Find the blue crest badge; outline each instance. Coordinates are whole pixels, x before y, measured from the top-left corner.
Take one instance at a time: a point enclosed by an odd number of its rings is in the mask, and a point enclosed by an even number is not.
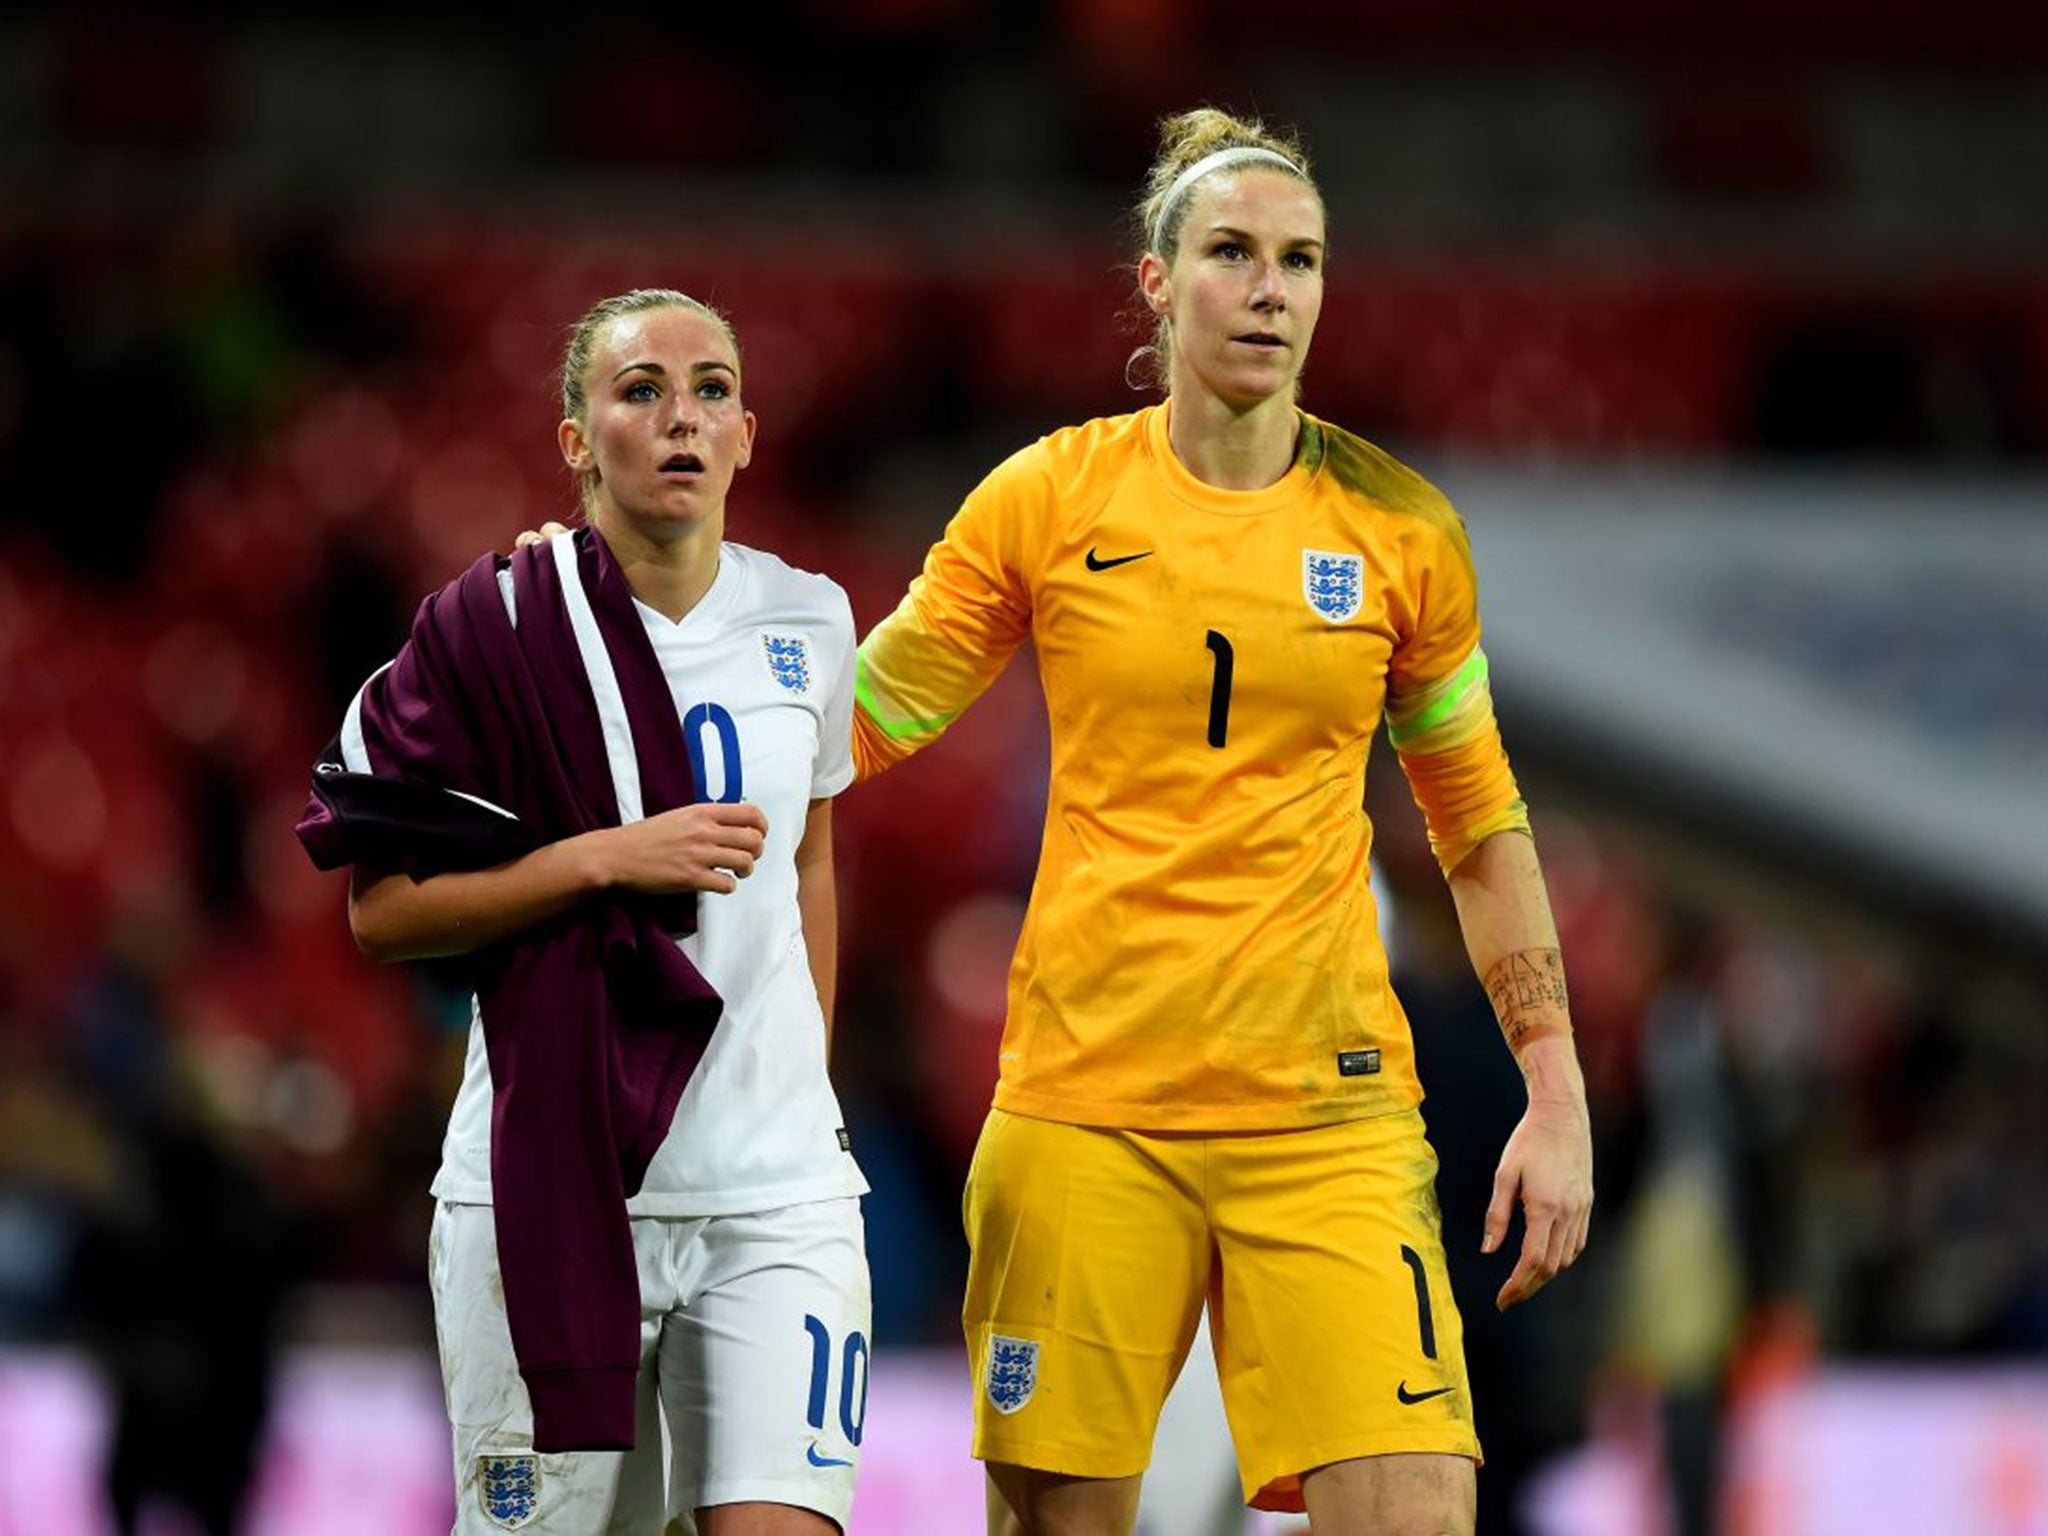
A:
[[[537,1515],[541,1476],[538,1455],[530,1454],[483,1454],[477,1458],[477,1483],[480,1502],[486,1517],[494,1526],[514,1531],[531,1523]]]
[[[1013,1414],[1027,1404],[1035,1391],[1040,1346],[1038,1342],[992,1334],[987,1368],[986,1391],[990,1402],[1004,1415]]]
[[[1357,614],[1362,604],[1363,556],[1304,549],[1303,554],[1303,577],[1304,593],[1310,606],[1320,615],[1332,623],[1343,623]]]
[[[807,642],[800,637],[763,634],[762,639],[769,667],[776,680],[790,691],[801,693],[809,691],[810,675]]]

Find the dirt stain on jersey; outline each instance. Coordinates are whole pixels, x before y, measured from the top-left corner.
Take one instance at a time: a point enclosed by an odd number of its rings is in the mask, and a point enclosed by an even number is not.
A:
[[[1447,500],[1432,483],[1371,443],[1334,425],[1318,424],[1316,459],[1308,459],[1309,432],[1303,432],[1302,462],[1313,468],[1326,468],[1341,489],[1377,507],[1396,514],[1416,517],[1454,534],[1460,549],[1466,545],[1463,524]]]

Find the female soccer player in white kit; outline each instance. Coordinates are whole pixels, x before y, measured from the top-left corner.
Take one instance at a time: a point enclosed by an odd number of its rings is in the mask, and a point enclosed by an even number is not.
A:
[[[437,1178],[430,1264],[458,1487],[457,1536],[510,1528],[556,1536],[817,1536],[845,1528],[864,1423],[871,1302],[858,1197],[865,1192],[826,1071],[836,939],[830,805],[854,777],[849,748],[855,636],[847,596],[834,582],[723,539],[726,491],[751,456],[756,420],[742,405],[739,348],[724,318],[680,292],[639,290],[600,302],[575,327],[564,358],[560,451],[582,483],[586,517],[623,574],[680,718],[699,803],[633,820],[621,795],[621,825],[560,839],[506,865],[418,880],[357,865],[349,910],[359,944],[380,960],[476,953],[615,893],[696,893],[697,932],[676,942],[723,999],[723,1013],[640,1186],[627,1205],[641,1301],[636,1431],[632,1450],[536,1453],[529,1393],[513,1355],[492,1212],[493,1066],[477,1019]],[[598,638],[585,658],[616,784],[635,772]],[[357,702],[341,741],[348,771],[374,773]],[[559,534],[548,547],[573,594],[577,539]],[[507,608],[515,608],[510,571],[499,570]]]

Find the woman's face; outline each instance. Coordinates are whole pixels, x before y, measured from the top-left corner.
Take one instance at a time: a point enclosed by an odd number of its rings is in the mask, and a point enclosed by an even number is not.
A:
[[[596,520],[621,519],[656,541],[674,539],[721,515],[733,476],[749,463],[757,422],[741,403],[738,359],[722,327],[710,317],[688,308],[672,306],[622,315],[609,323],[595,340],[584,382],[586,420],[563,420],[557,434],[564,460],[578,473],[591,475]]]
[[[1149,306],[1172,323],[1171,391],[1200,388],[1241,410],[1283,393],[1291,401],[1319,316],[1323,291],[1324,211],[1315,189],[1285,172],[1251,167],[1209,174],[1192,188],[1171,267],[1149,253],[1141,261],[1140,282]]]

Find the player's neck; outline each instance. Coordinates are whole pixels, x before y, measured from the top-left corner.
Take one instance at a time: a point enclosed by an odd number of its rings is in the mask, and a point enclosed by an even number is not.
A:
[[[1177,460],[1200,481],[1220,489],[1242,491],[1262,489],[1279,481],[1293,465],[1297,446],[1298,418],[1291,395],[1276,395],[1246,410],[1236,407],[1197,387],[1175,390],[1169,401],[1168,437]]]
[[[677,623],[695,607],[714,583],[718,571],[724,519],[721,515],[698,522],[676,537],[656,539],[627,519],[604,519],[599,527],[635,598]]]

